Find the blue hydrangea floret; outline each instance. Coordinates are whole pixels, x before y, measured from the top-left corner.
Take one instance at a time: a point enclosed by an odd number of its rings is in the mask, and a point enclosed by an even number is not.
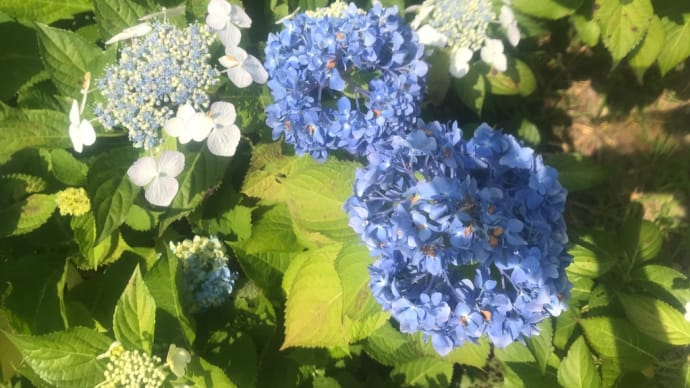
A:
[[[566,192],[558,182],[556,170],[544,165],[542,158],[510,136],[484,125],[478,128],[471,140],[465,141],[458,126],[418,122],[418,128],[406,135],[394,136],[389,150],[372,156],[368,166],[357,171],[353,195],[345,204],[351,226],[361,237],[377,260],[370,266],[371,288],[376,299],[399,323],[400,330],[406,333],[423,332],[440,354],[446,354],[466,341],[474,341],[486,334],[498,347],[538,334],[537,324],[549,316],[557,316],[564,308],[570,287],[564,268],[572,261],[566,250],[567,236],[563,215]]]
[[[194,23],[183,28],[167,23],[153,22],[150,32],[123,42],[117,63],[107,67],[104,76],[95,82],[105,101],[94,106],[94,113],[105,128],[111,129],[119,125],[128,131],[129,138],[135,147],[149,149],[159,144],[161,138],[160,129],[166,121],[174,116],[178,107],[186,103],[191,104],[196,110],[207,109],[210,102],[208,94],[209,88],[219,81],[220,72],[210,65],[209,47],[215,38],[207,26]]]
[[[228,260],[226,251],[217,237],[208,237],[194,236],[193,240],[187,239],[178,243],[170,242],[170,249],[181,261],[184,272],[184,286],[183,291],[184,299],[191,304],[191,312],[203,311],[211,307],[219,306],[227,300],[232,292],[237,274],[228,268]]]
[[[267,41],[265,67],[269,74],[268,82],[274,101],[266,110],[267,118],[274,140],[284,135],[286,143],[294,144],[297,155],[308,154],[318,160],[324,160],[331,150],[343,149],[356,155],[363,155],[372,151],[381,140],[412,126],[420,110],[419,106],[424,94],[427,65],[422,59],[423,49],[416,35],[397,14],[397,8],[384,8],[378,3],[365,13],[353,4],[346,6],[337,1],[338,12],[300,13],[283,21],[283,28],[279,33],[270,34]]]

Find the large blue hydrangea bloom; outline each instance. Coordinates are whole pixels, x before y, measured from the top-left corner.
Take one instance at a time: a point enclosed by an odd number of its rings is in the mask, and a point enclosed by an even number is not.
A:
[[[547,317],[561,314],[570,288],[564,269],[572,261],[566,250],[567,236],[563,215],[566,192],[557,181],[557,171],[544,165],[541,157],[512,137],[483,125],[478,128],[470,141],[463,141],[461,130],[454,124],[448,128],[436,122],[427,125],[419,122],[416,130],[406,135],[392,137],[389,151],[370,156],[370,164],[356,173],[355,194],[344,204],[353,228],[366,243],[372,254],[380,258],[370,267],[371,288],[376,299],[399,323],[401,332],[409,333],[422,331],[440,354],[446,354],[467,340],[474,341],[487,334],[497,346],[502,347],[538,333],[536,325]]]
[[[429,67],[420,59],[424,51],[415,34],[397,14],[397,8],[383,8],[378,3],[366,13],[351,4],[339,15],[298,14],[283,21],[284,28],[278,34],[270,34],[267,41],[265,66],[270,78],[268,83],[275,102],[266,108],[267,123],[273,130],[274,140],[284,134],[286,142],[294,145],[297,155],[308,153],[317,160],[325,160],[330,150],[343,149],[359,156],[371,152],[378,140],[412,127],[420,110],[419,105],[424,93],[424,78]]]

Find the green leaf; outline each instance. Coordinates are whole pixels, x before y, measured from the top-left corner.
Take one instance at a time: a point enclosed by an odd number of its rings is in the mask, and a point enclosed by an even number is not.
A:
[[[171,316],[176,324],[180,334],[186,341],[185,346],[191,346],[194,342],[196,336],[195,331],[195,323],[187,314],[181,302],[181,297],[179,291],[183,287],[181,267],[178,258],[168,250],[166,248],[166,253],[162,255],[151,269],[146,274],[144,279],[157,307]],[[156,316],[160,319],[160,315]]]
[[[591,347],[598,355],[618,365],[624,370],[641,370],[656,361],[655,354],[661,346],[657,343],[638,332],[632,324],[622,318],[599,317],[580,319],[580,324]]]
[[[571,192],[582,191],[593,187],[602,182],[606,179],[607,175],[600,166],[590,159],[580,154],[574,153],[561,153],[548,156],[545,160],[547,164],[559,171],[559,180],[563,186]]]
[[[155,318],[155,313],[156,305],[154,299],[143,280],[138,266],[137,266],[118,302],[115,308],[113,319],[113,328],[116,339],[122,343],[127,349],[137,349],[142,350],[149,354],[151,353],[154,338]]]
[[[635,48],[629,59],[629,63],[639,82],[642,83],[643,77],[646,71],[656,60],[665,45],[666,34],[661,20],[655,15],[650,23],[647,33],[642,43]]]
[[[447,93],[451,83],[450,74],[448,70],[450,63],[449,54],[447,50],[435,50],[431,55],[426,58],[429,65],[429,70],[427,74],[427,96],[434,105],[440,105],[443,101]]]
[[[271,299],[277,299],[282,293],[280,288],[281,278],[293,257],[304,250],[293,231],[292,222],[287,207],[283,205],[277,205],[267,210],[263,209],[257,210],[251,236],[247,241],[227,242],[232,248],[245,274],[264,290]]]
[[[641,295],[631,295],[620,293],[618,296],[629,319],[637,328],[641,332],[659,341],[673,345],[690,345],[690,323],[686,320],[681,312],[664,302],[657,299]]]
[[[516,58],[513,67],[509,61],[509,68],[504,72],[499,72],[494,69],[490,69],[486,75],[488,81],[490,86],[490,90],[492,94],[501,95],[515,95],[528,96],[536,89],[536,80],[530,68],[525,63]]]
[[[665,297],[670,294],[680,305],[684,305],[688,301],[690,301],[690,282],[687,276],[667,266],[650,264],[636,269],[631,273],[631,277],[635,283],[648,287],[652,293],[658,293]]]
[[[0,237],[12,236],[24,234],[31,232],[46,223],[53,213],[57,205],[55,201],[54,195],[42,194],[32,194],[19,202],[0,208],[0,217],[3,221],[0,225]]]
[[[567,252],[573,256],[573,262],[565,269],[570,276],[574,275],[592,278],[598,278],[611,270],[616,265],[616,258],[610,254],[604,249],[598,245],[600,240],[601,236],[595,234],[590,236],[586,235],[578,238],[575,242],[575,245]]]
[[[515,342],[502,349],[496,348],[494,351],[496,357],[504,365],[504,382],[505,386],[516,387],[558,387],[557,378],[557,370],[559,366],[559,359],[553,354],[549,357],[546,370],[546,373],[542,373],[540,368],[531,352],[525,345]]]
[[[81,186],[85,185],[88,171],[88,166],[84,163],[78,160],[70,153],[63,149],[54,149],[50,152],[51,168],[54,177],[61,182],[70,186]]]
[[[601,379],[597,372],[594,364],[593,357],[583,337],[579,337],[570,347],[566,356],[562,361],[558,370],[558,382],[565,388],[597,388],[601,386]]]
[[[601,30],[601,35],[603,43],[609,50],[616,64],[631,51],[634,47],[638,45],[647,32],[651,21],[654,15],[654,11],[652,7],[651,0],[596,0],[595,5],[596,10],[594,16],[599,23]]]
[[[0,23],[0,36],[7,37],[12,37],[12,39],[4,39],[0,40],[0,68],[3,73],[3,81],[0,85],[0,100],[6,100],[16,94],[22,85],[43,69],[39,54],[34,31],[17,23]]]
[[[290,264],[283,279],[283,285],[287,298],[285,312],[285,337],[281,349],[297,346],[306,347],[333,347],[347,345],[349,338],[346,323],[343,319],[343,291],[338,274],[335,269],[335,260],[343,245],[337,243],[318,249],[310,250],[296,256]]]
[[[38,336],[12,335],[5,332],[5,334],[21,353],[24,357],[24,361],[33,369],[40,378],[53,385],[60,387],[90,387],[95,386],[102,381],[105,368],[104,364],[96,359],[98,355],[104,353],[112,342],[108,337],[93,330],[80,327],[76,327],[65,331]]]
[[[542,374],[545,374],[549,359],[553,351],[552,338],[553,340],[553,327],[550,319],[547,319],[539,324],[539,329],[540,333],[529,338],[525,341],[527,346],[532,353]]]
[[[146,209],[134,203],[130,208],[125,219],[125,222],[128,226],[137,231],[147,231],[151,230],[158,225],[158,220],[161,213]]]
[[[125,220],[130,209],[141,188],[132,183],[126,173],[127,170],[135,158],[135,153],[131,147],[118,147],[100,155],[89,170],[87,190],[91,199],[93,212],[97,230],[95,242],[99,243],[112,234]]]
[[[551,19],[559,19],[575,12],[578,8],[582,4],[583,0],[512,0],[510,4],[512,8],[526,14],[542,18]]]
[[[491,346],[488,340],[482,338],[476,343],[467,341],[461,346],[454,349],[446,356],[443,358],[450,361],[464,365],[473,366],[477,368],[484,368],[486,365],[490,355],[491,350]]]
[[[528,144],[535,147],[541,143],[541,134],[538,127],[532,122],[524,118],[521,118],[520,125],[517,131],[518,136]]]
[[[147,10],[135,2],[127,0],[94,0],[94,11],[98,28],[102,38],[106,40],[127,28],[139,23],[138,19],[147,14]]]
[[[666,39],[663,47],[658,57],[658,62],[662,75],[666,74],[676,66],[690,56],[690,17],[684,17],[684,24],[680,25],[665,17],[661,20],[664,27]]]
[[[631,263],[636,264],[643,263],[655,259],[661,251],[663,241],[663,237],[660,230],[656,224],[646,220],[629,220],[624,226],[622,233],[622,245]]]
[[[453,369],[453,364],[436,358],[429,357],[427,358],[419,358],[396,365],[391,372],[393,379],[401,379],[405,384],[405,386],[414,387],[447,387],[452,379]]]
[[[67,114],[48,110],[31,110],[22,112],[26,115],[23,119],[14,118],[0,121],[0,163],[7,161],[13,153],[25,148],[34,147],[71,147],[71,142],[68,134],[69,120]]]
[[[95,270],[101,265],[113,263],[118,260],[125,250],[129,248],[118,231],[114,231],[105,239],[98,243],[95,242],[96,230],[95,222],[92,213],[83,214],[85,215],[72,217],[70,224],[74,233],[74,238],[79,246],[81,254],[81,256],[72,258],[75,265],[81,269]]]
[[[39,44],[43,61],[51,77],[61,94],[75,98],[79,97],[85,73],[96,70],[89,67],[94,58],[103,57],[103,52],[95,45],[76,33],[69,31],[51,27],[43,24],[37,23],[38,30]]]
[[[480,115],[484,104],[487,88],[487,80],[483,73],[485,66],[480,65],[476,65],[471,67],[469,72],[463,78],[453,78],[453,83],[455,91],[464,104],[470,108],[478,115]],[[448,65],[444,68],[447,69]],[[445,70],[447,74],[449,72]]]
[[[191,379],[195,386],[204,387],[226,387],[230,388],[237,387],[227,376],[222,370],[216,366],[209,363],[201,357],[192,357],[192,361],[188,364],[186,377]]]
[[[556,322],[553,342],[556,348],[560,350],[564,350],[569,342],[572,335],[578,323],[579,313],[577,309],[572,304],[568,309],[561,313],[561,315],[556,318]]]
[[[75,14],[92,10],[91,2],[88,0],[53,0],[47,1],[43,0],[39,1],[13,0],[4,0],[0,5],[0,11],[14,18],[29,21],[35,21],[43,23],[51,23],[61,19],[69,19]]]
[[[594,0],[586,0],[575,14],[571,15],[570,19],[573,26],[577,32],[580,38],[587,46],[592,47],[596,46],[600,38],[600,27],[596,20],[593,19]]]

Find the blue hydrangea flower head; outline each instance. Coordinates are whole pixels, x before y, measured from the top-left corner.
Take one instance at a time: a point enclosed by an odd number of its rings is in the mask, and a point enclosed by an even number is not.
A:
[[[372,157],[377,160],[357,171],[354,187],[355,194],[345,203],[351,226],[361,237],[377,260],[370,268],[370,286],[376,299],[399,323],[400,331],[408,333],[422,331],[440,354],[446,354],[466,341],[475,341],[482,335],[489,336],[496,346],[502,347],[538,333],[537,324],[548,317],[558,315],[564,309],[570,286],[564,268],[572,261],[566,250],[567,237],[563,215],[566,193],[559,183],[554,169],[544,165],[541,157],[512,137],[482,124],[469,141],[463,140],[462,131],[454,124],[448,126],[433,122],[426,125],[420,121],[416,129],[408,134],[393,136],[390,149]]]
[[[395,133],[403,132],[414,124],[425,89],[424,77],[429,67],[421,59],[423,49],[414,33],[397,14],[397,8],[384,8],[378,3],[366,13],[352,4],[346,6],[339,1],[330,8],[320,12],[301,13],[283,21],[283,29],[278,33],[269,35],[265,52],[266,56],[265,67],[269,74],[268,84],[275,102],[266,108],[266,122],[273,130],[273,139],[284,136],[286,142],[294,145],[297,154],[309,154],[318,160],[324,160],[331,150],[343,149],[357,155],[363,155],[375,149],[380,141]]]
[[[146,34],[123,42],[117,63],[107,67],[104,76],[95,83],[106,101],[95,105],[94,113],[107,130],[119,125],[127,130],[131,141],[135,147],[152,148],[160,142],[160,129],[166,121],[174,116],[178,106],[188,103],[198,110],[208,108],[209,100],[207,90],[218,81],[220,73],[210,65],[209,47],[215,38],[206,25],[194,23],[182,29],[169,23],[153,22],[151,26],[151,31]]]
[[[176,244],[170,241],[170,249],[181,260],[184,271],[184,282],[185,286],[183,290],[185,297],[191,304],[193,312],[203,311],[211,307],[219,306],[228,299],[233,289],[238,274],[229,270],[227,265],[228,261],[226,251],[217,237],[205,237],[195,236],[192,240],[187,239]]]

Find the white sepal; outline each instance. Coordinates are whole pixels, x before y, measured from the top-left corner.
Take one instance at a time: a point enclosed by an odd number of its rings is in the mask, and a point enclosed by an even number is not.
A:
[[[181,173],[184,168],[184,155],[177,151],[172,151],[163,151],[156,160],[148,156],[139,159],[128,169],[127,174],[132,182],[138,186],[146,186],[145,191],[145,198],[152,204],[158,206],[169,206],[177,193],[179,185],[175,177]]]
[[[135,185],[140,186],[145,186],[154,179],[157,175],[156,161],[151,157],[147,156],[139,159],[135,161],[133,165],[129,167],[127,174],[130,179]]]
[[[229,157],[234,155],[238,146],[241,137],[241,133],[239,129],[236,125],[233,124],[228,126],[223,126],[215,129],[208,135],[207,145],[211,153],[215,155]]]
[[[507,58],[503,52],[504,47],[502,41],[497,39],[493,39],[487,38],[480,52],[481,59],[486,63],[490,65],[500,72],[503,72],[507,70]]]
[[[439,32],[434,28],[428,24],[422,26],[417,32],[419,38],[419,42],[424,45],[432,46],[437,47],[445,47],[448,42],[447,37]]]
[[[469,63],[474,54],[469,48],[462,47],[454,50],[451,54],[449,70],[452,75],[457,78],[462,78],[468,73],[470,68]]]
[[[80,120],[80,115],[77,101],[73,99],[71,109],[69,114],[70,124],[68,131],[73,147],[76,152],[81,153],[84,145],[92,145],[96,139],[96,133],[91,123],[87,120]]]
[[[149,23],[141,23],[134,26],[126,28],[121,32],[115,35],[104,43],[107,45],[120,41],[137,37],[143,36],[149,33],[153,29]]]

